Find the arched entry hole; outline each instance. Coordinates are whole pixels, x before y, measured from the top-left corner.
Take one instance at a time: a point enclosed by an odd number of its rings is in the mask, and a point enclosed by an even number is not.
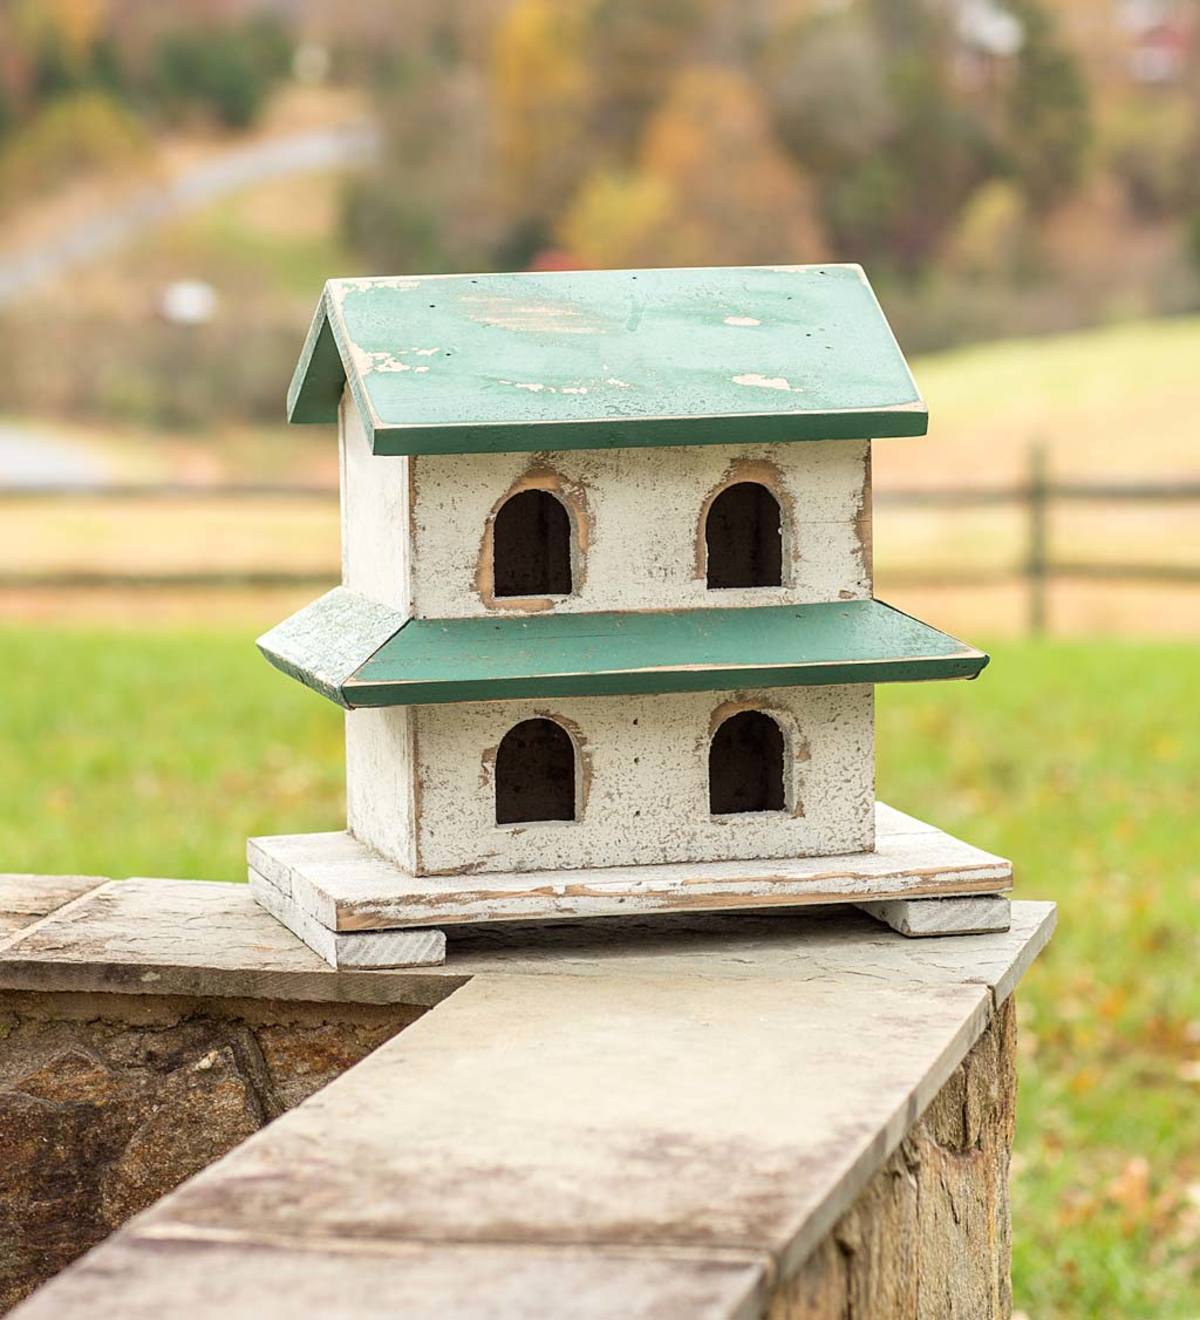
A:
[[[784,765],[785,745],[783,733],[776,721],[767,715],[756,711],[746,711],[731,716],[720,725],[711,741],[709,755],[709,786],[710,810],[713,815],[776,811],[785,809]]]
[[[537,718],[522,721],[507,732],[498,747],[495,766],[496,824],[563,820],[574,820],[576,815],[576,772],[574,744],[569,734],[553,720]]]
[[[572,589],[571,546],[571,522],[566,508],[554,495],[544,490],[530,489],[515,494],[496,512],[493,528],[493,555],[494,593],[496,597],[568,595]]]
[[[714,499],[708,511],[705,528],[708,589],[782,586],[782,516],[779,502],[767,487],[755,482],[741,482],[728,487]]]

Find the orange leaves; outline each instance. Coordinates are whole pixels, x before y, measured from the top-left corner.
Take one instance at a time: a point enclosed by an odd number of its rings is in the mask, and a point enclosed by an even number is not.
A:
[[[559,227],[560,237],[584,265],[693,265],[820,260],[827,249],[809,185],[776,142],[756,88],[742,73],[713,64],[684,69],[643,129],[636,168],[622,172],[602,168],[585,182]]]

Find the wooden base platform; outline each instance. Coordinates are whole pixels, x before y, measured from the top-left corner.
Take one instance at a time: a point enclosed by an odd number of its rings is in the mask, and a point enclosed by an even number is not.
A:
[[[863,905],[871,914],[909,935],[969,933],[1007,927],[1007,903],[943,905],[945,897],[994,896],[1011,887],[1012,864],[879,803],[875,848],[873,852],[820,858],[629,867],[564,871],[414,877],[343,832],[265,837],[247,841],[251,889],[259,903],[335,967],[402,967],[441,963],[445,949],[444,928],[472,924],[848,903]]]

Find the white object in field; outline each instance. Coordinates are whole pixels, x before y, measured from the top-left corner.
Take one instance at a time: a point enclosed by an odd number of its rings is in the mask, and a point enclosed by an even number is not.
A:
[[[964,897],[909,899],[865,902],[858,905],[864,912],[911,939],[953,934],[995,933],[1008,930],[1011,922],[1011,903],[1008,898],[996,895],[977,895]]]
[[[172,282],[165,286],[160,296],[160,311],[164,319],[175,324],[191,326],[206,324],[216,316],[218,301],[216,292],[212,285],[200,280],[187,279]]]
[[[834,685],[733,692],[704,692],[487,702],[352,710],[346,716],[348,826],[352,834],[396,865],[417,874],[540,871],[817,856],[867,851],[873,844],[874,765],[873,688],[869,685]],[[576,756],[576,819],[496,825],[496,750],[509,729],[529,718],[549,718],[569,732]],[[743,710],[763,711],[784,733],[784,809],[714,817],[709,805],[709,746],[716,727]]]

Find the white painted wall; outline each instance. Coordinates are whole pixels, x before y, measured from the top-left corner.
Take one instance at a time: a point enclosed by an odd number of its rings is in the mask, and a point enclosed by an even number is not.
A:
[[[409,707],[347,710],[345,722],[347,823],[349,831],[363,842],[411,873],[416,865],[414,726],[414,711]]]
[[[412,459],[412,607],[416,617],[481,616],[514,607],[487,601],[490,573],[479,573],[489,520],[506,494],[528,483],[558,490],[571,510],[579,536],[575,593],[568,598],[534,604],[560,612],[673,609],[694,607],[800,603],[870,597],[872,569],[859,532],[870,443],[838,441],[769,445],[729,445],[512,454],[418,456]],[[704,577],[702,517],[707,503],[723,486],[739,479],[764,479],[780,499],[786,518],[784,587],[708,591]]]
[[[411,611],[409,505],[409,458],[402,456],[378,456],[371,453],[359,411],[345,392],[339,411],[339,441],[343,585],[408,616]]]
[[[869,850],[873,845],[873,687],[857,685],[770,690],[753,693],[706,693],[473,703],[413,709],[418,814],[414,862],[421,873],[479,870],[510,871],[822,855]],[[494,754],[504,734],[521,720],[538,716],[556,719],[574,733],[580,759],[581,788],[577,796],[578,821],[496,826],[495,820]],[[708,752],[712,722],[746,707],[770,712],[783,726],[788,752],[788,811],[721,817],[709,815]],[[405,868],[414,865],[408,837],[388,822],[403,820],[410,807],[386,737],[377,742],[375,767],[361,747],[351,830]],[[353,712],[349,724],[368,714],[375,734],[398,712]]]
[[[778,689],[755,694],[710,693],[467,704],[349,712],[346,721],[348,827],[359,839],[406,869],[427,873],[468,869],[509,871],[818,855],[869,850],[873,845],[873,688],[853,687]],[[733,445],[519,454],[388,457],[371,455],[356,407],[344,398],[340,416],[344,584],[407,615],[462,617],[545,609],[568,612],[794,604],[870,597],[869,442],[811,442],[786,445]],[[575,592],[565,599],[516,603],[490,600],[487,533],[490,519],[507,494],[530,485],[553,489],[570,508],[577,538]],[[494,754],[503,734],[522,719],[546,715],[573,729],[582,755],[578,821],[497,827],[494,815]],[[722,818],[709,816],[707,770],[710,723],[720,707],[753,699],[752,706],[776,714],[788,735],[790,796],[788,812]],[[783,587],[708,591],[704,575],[703,516],[713,495],[737,480],[761,480],[775,491],[785,514]]]

